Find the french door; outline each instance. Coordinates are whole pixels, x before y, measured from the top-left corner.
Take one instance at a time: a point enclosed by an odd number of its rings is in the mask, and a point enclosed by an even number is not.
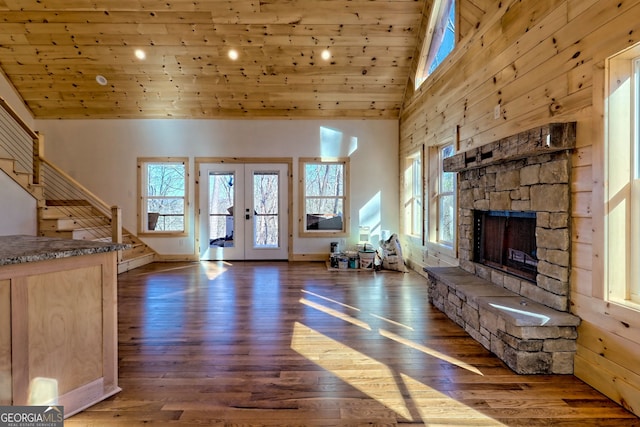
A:
[[[288,169],[287,164],[266,163],[262,164],[234,163],[203,163],[199,167],[200,245],[200,260],[249,260],[288,259],[287,177]]]

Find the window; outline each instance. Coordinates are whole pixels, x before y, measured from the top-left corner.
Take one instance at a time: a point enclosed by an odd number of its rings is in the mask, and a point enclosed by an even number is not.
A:
[[[404,224],[405,234],[409,235],[415,238],[422,238],[423,234],[423,200],[422,155],[422,150],[409,156],[405,159],[404,182]]]
[[[138,174],[140,197],[138,233],[147,234],[165,234],[186,235],[186,220],[187,192],[188,160],[183,158],[170,158],[156,159],[151,158],[147,159],[138,159]]]
[[[456,35],[455,24],[456,20],[455,16],[455,0],[434,0],[429,22],[423,44],[415,80],[415,88],[417,89],[427,78],[442,62],[454,48]]]
[[[436,244],[441,248],[445,248],[451,251],[450,255],[454,256],[456,233],[456,174],[453,172],[445,172],[443,169],[443,160],[448,157],[454,155],[454,146],[449,144],[438,147],[433,147],[430,152],[430,180],[429,184],[431,197],[429,205],[430,219],[429,240],[431,244]]]
[[[640,44],[615,55],[607,60],[607,107],[605,180],[608,184],[605,189],[605,205],[606,263],[607,295],[609,300],[638,309],[640,309],[640,75]]]
[[[454,172],[444,172],[442,168],[444,158],[453,156],[454,152],[453,145],[448,145],[439,149],[439,160],[440,172],[438,182],[437,204],[438,214],[438,231],[437,236],[438,242],[449,246],[453,246],[455,238],[456,226],[456,202],[455,198],[456,176]]]
[[[307,236],[346,236],[348,232],[349,216],[348,192],[349,178],[349,164],[348,159],[338,158],[336,159],[300,159],[299,172],[301,176],[300,183],[301,206],[303,210],[300,225],[300,235]]]

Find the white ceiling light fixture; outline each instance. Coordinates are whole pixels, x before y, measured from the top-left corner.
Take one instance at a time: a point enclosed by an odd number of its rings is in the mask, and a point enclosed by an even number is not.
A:
[[[321,54],[321,58],[326,61],[330,59],[331,57],[331,52],[328,50],[330,49],[324,49]]]
[[[234,49],[230,49],[228,52],[228,55],[230,59],[235,61],[236,60],[238,59],[239,55],[238,51]]]
[[[102,75],[96,75],[96,77],[95,79],[98,84],[102,86],[106,86],[108,82],[106,78]]]
[[[146,59],[146,53],[141,49],[136,49],[135,51],[135,55],[139,60],[143,60]]]

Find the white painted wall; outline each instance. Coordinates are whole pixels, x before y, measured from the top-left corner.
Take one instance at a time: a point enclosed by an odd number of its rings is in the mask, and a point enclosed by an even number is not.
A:
[[[4,172],[0,171],[0,206],[0,235],[4,236],[11,235],[30,235],[35,236],[37,233],[37,206],[36,199],[34,198]]]
[[[398,212],[398,147],[399,143],[398,122],[393,120],[109,120],[36,120],[34,128],[45,136],[45,156],[109,204],[122,207],[124,227],[136,231],[137,170],[137,157],[174,156],[189,157],[191,173],[189,198],[194,207],[194,158],[199,157],[292,157],[294,165],[294,254],[311,254],[328,253],[330,238],[299,238],[297,234],[298,202],[298,161],[299,157],[334,156],[350,156],[351,174],[351,237],[346,244],[355,244],[358,239],[358,225],[371,225],[375,240],[381,228],[395,233],[399,227]],[[189,214],[190,230],[187,238],[145,238],[145,242],[163,255],[190,255],[195,253],[194,209]]]

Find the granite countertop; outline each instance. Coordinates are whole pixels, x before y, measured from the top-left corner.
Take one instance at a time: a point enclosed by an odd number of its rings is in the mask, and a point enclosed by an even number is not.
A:
[[[129,245],[108,242],[108,243],[92,241],[64,239],[21,235],[15,235],[11,236],[0,236],[0,265],[6,265],[33,262],[61,258],[117,251],[129,248]]]

